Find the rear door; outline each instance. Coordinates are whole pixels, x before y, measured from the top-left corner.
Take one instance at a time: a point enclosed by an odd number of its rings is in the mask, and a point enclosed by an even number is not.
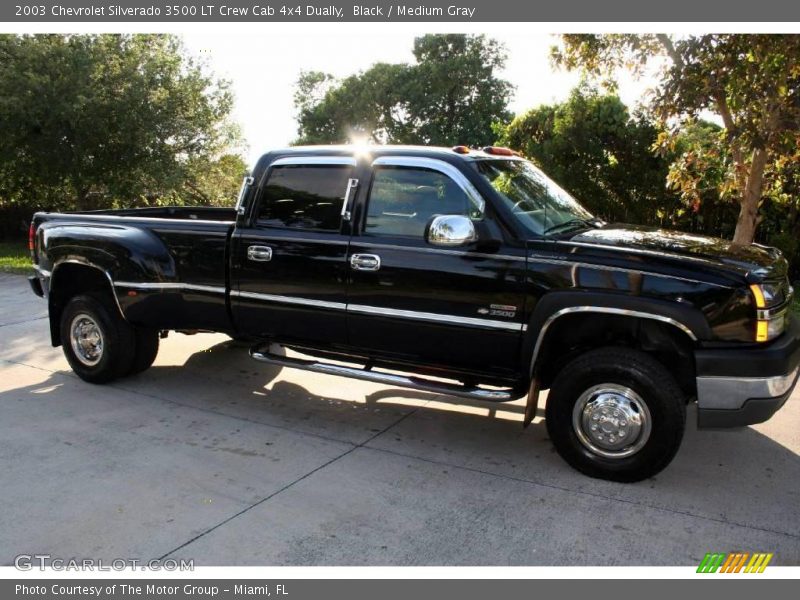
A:
[[[425,241],[425,229],[433,216],[441,214],[464,214],[476,221],[492,218],[485,212],[482,198],[465,176],[454,166],[444,161],[422,157],[388,156],[374,160],[366,201],[366,210],[358,210],[362,217],[351,240],[349,257],[348,330],[350,344],[376,354],[416,363],[500,374],[516,367],[523,324],[524,281],[526,260],[524,247],[502,246],[494,252],[479,251],[475,245],[452,248],[435,247]]]
[[[234,320],[239,332],[289,342],[333,345],[345,344],[346,339],[345,317],[348,235],[343,233],[343,208],[346,195],[354,188],[355,158],[340,156],[297,157],[278,158],[268,169],[255,194],[255,204],[247,224],[236,229],[232,241],[231,302]]]

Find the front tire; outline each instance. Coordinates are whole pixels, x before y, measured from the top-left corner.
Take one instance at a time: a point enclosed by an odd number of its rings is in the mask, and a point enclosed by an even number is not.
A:
[[[135,357],[135,339],[134,330],[122,317],[107,294],[87,294],[74,297],[69,301],[62,312],[60,326],[61,340],[64,354],[72,369],[81,379],[91,383],[105,383],[129,373]]]
[[[663,365],[644,352],[627,348],[606,347],[587,352],[575,359],[560,371],[550,389],[546,407],[546,425],[556,450],[574,468],[591,477],[623,482],[635,482],[651,477],[666,467],[679,449],[685,426],[686,414],[685,397],[679,385]]]

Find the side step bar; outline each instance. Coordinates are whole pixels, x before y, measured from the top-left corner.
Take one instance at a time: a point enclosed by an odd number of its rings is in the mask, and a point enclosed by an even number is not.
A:
[[[256,360],[274,365],[305,370],[324,374],[340,376],[418,390],[449,395],[476,400],[503,402],[514,400],[517,396],[512,389],[502,389],[494,390],[436,381],[418,377],[392,374],[373,371],[363,368],[345,366],[328,363],[316,360],[308,360],[277,355],[270,352],[264,344],[252,347],[249,355]]]

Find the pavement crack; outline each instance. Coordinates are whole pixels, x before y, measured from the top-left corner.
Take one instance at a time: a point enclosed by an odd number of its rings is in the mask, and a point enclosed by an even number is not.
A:
[[[159,557],[158,560],[162,561],[171,555],[181,550],[196,541],[244,514],[268,501],[274,497],[321,470],[353,452],[359,446],[353,446],[341,454],[327,461],[268,495],[209,528],[196,535],[182,544],[176,547]]]
[[[346,451],[327,461],[268,495],[200,533],[165,554],[158,559],[161,560],[183,548],[269,500],[300,482],[376,439],[414,414],[423,406],[429,404],[427,402],[410,410],[361,442],[355,443],[278,425],[269,424],[208,409],[197,407],[159,396],[107,383],[107,387],[182,407],[242,421],[266,427],[285,430],[298,435],[313,437],[335,443],[352,445]],[[41,371],[74,379],[80,379],[75,375],[69,372],[59,371],[29,364],[23,362],[0,358],[0,362],[33,368]]]
[[[22,366],[30,368],[48,373],[61,375],[67,377],[71,377],[77,379],[77,376],[69,372],[51,369],[35,365],[29,364],[24,362],[11,360],[6,358],[0,358],[0,362],[6,363],[12,365]]]
[[[0,328],[10,326],[22,324],[41,320],[49,318],[47,315],[40,317],[36,317],[13,322],[5,323],[0,324]]]
[[[162,561],[171,555],[179,551],[205,536],[255,508],[263,504],[311,476],[352,453],[356,450],[363,447],[368,443],[394,427],[415,413],[419,407],[415,408],[394,421],[366,440],[353,446],[337,456],[327,461],[304,474],[277,490],[200,533],[178,546],[159,557],[158,560]]]
[[[674,509],[643,502],[592,492],[584,491],[516,476],[493,472],[448,462],[395,451],[379,447],[362,445],[364,449],[384,453],[446,467],[480,474],[507,480],[588,497],[623,503],[646,508],[669,514],[679,515],[752,530],[767,533],[780,535],[793,539],[800,539],[800,535],[788,532],[731,521],[707,515],[696,514],[689,511]]]
[[[331,442],[350,446],[341,453],[293,480],[282,487],[198,534],[162,556],[161,559],[174,553],[278,495],[325,468],[361,448],[437,465],[562,492],[656,510],[662,513],[676,515],[764,533],[778,535],[795,540],[800,539],[799,534],[733,521],[727,519],[659,505],[622,497],[616,497],[601,493],[581,490],[528,478],[494,472],[476,467],[471,467],[370,445],[375,440],[410,417],[430,403],[426,402],[415,407],[394,420],[385,427],[360,442],[353,442],[277,424],[268,423],[211,409],[187,404],[162,396],[110,383],[107,387],[188,409],[223,417],[269,428],[284,430],[300,436],[307,436]],[[17,365],[60,376],[76,380],[80,379],[71,372],[53,369],[0,357],[0,362],[12,365]]]

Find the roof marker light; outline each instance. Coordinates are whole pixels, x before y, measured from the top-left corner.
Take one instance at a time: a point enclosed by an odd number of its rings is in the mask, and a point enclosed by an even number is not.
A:
[[[519,153],[514,151],[509,148],[493,146],[487,146],[482,149],[486,154],[502,156],[519,156]]]
[[[463,145],[459,145],[452,147],[452,151],[458,154],[469,154],[470,150],[469,146]]]

